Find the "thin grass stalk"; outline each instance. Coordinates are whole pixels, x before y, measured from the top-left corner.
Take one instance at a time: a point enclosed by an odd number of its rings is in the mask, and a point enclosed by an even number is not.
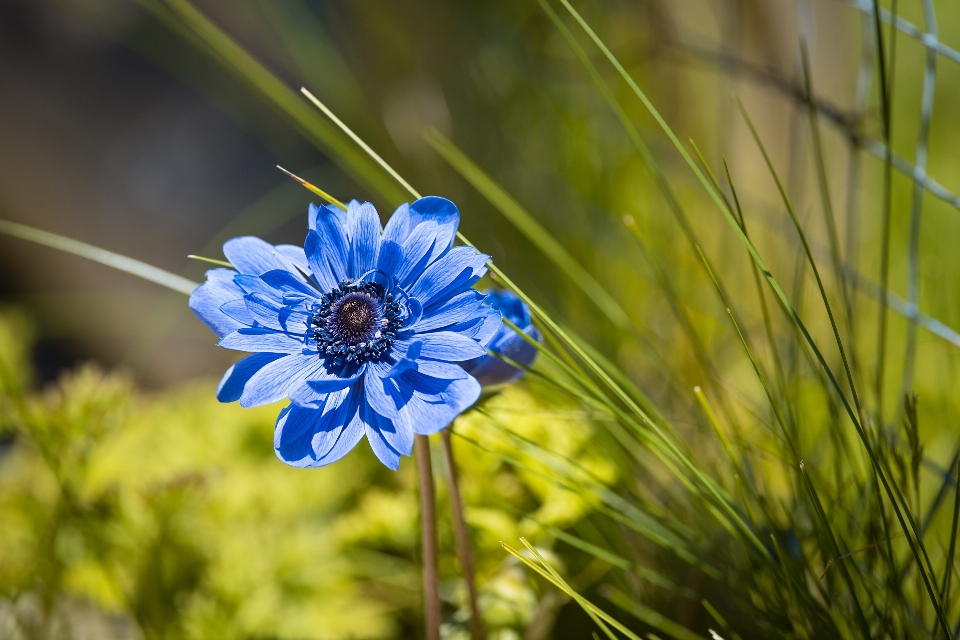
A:
[[[155,283],[180,293],[189,295],[200,284],[138,260],[60,235],[18,223],[0,219],[0,234],[8,235],[60,250],[116,269]]]
[[[941,589],[941,599],[944,603],[945,615],[949,615],[950,592],[953,572],[954,572],[954,559],[958,535],[958,524],[960,524],[960,456],[958,456],[955,464],[957,471],[954,495],[955,495],[950,542],[949,542]]]
[[[675,195],[662,170],[624,108],[588,56],[547,0],[537,0],[543,10],[564,38],[620,122],[629,139],[652,175],[671,212],[679,225],[691,249],[695,249],[700,244],[693,227]],[[717,383],[718,375],[716,368],[689,319],[684,312],[668,279],[645,248],[641,245],[641,250],[667,296],[671,306],[691,340],[697,357],[709,374],[709,381],[717,395],[723,413],[731,423],[735,421],[735,417]],[[635,228],[628,225],[639,243],[643,242]]]
[[[918,328],[917,313],[919,306],[919,249],[924,196],[925,190],[921,182],[926,175],[930,124],[933,112],[936,78],[937,52],[929,47],[926,50],[926,60],[922,90],[921,109],[914,165],[915,169],[913,180],[908,248],[907,301],[912,312],[908,318],[904,364],[901,385],[901,396],[906,395],[912,392],[915,366]],[[928,36],[935,40],[938,36],[937,22],[931,0],[923,0],[923,7]]]
[[[813,505],[817,517],[831,546],[833,557],[839,557],[841,552],[832,528],[823,508],[822,504],[805,468],[805,464],[801,462],[799,466],[806,490]],[[846,563],[840,563],[841,572],[849,590],[855,605],[858,621],[864,638],[871,638],[870,628],[856,592],[850,572]]]
[[[883,215],[880,266],[880,303],[878,322],[877,353],[877,368],[875,382],[875,393],[877,400],[877,427],[882,429],[883,423],[884,372],[885,367],[887,320],[886,292],[888,288],[890,235],[892,200],[892,125],[891,104],[896,45],[896,28],[891,28],[890,59],[890,75],[888,79],[886,58],[881,23],[879,0],[873,0],[873,9],[875,44],[877,50],[880,87],[881,114],[884,150],[883,196],[882,211]],[[892,0],[892,8],[895,23],[897,8],[897,0]]]
[[[770,349],[780,388],[781,395],[786,392],[787,384],[782,360],[773,329],[770,313],[757,264],[751,260],[751,269],[760,304],[768,345]],[[724,167],[734,206],[739,220],[739,224],[745,236],[749,238],[746,222],[735,186],[732,179],[727,161],[723,158]],[[786,416],[791,417],[792,413],[788,411]],[[790,425],[795,431],[795,424]]]
[[[866,450],[885,492],[890,500],[899,524],[906,535],[913,557],[918,561],[925,588],[944,629],[948,629],[937,595],[934,591],[928,575],[919,560],[920,556],[918,545],[922,545],[922,540],[916,540],[910,535],[907,523],[874,450],[855,411],[850,405],[837,380],[809,332],[751,242],[743,234],[729,209],[709,183],[659,112],[605,44],[567,0],[560,0],[565,7],[618,71],[660,126],[698,178],[718,207],[738,234],[751,256],[755,260],[771,286],[814,352],[821,367],[828,377],[831,385],[837,393]]]
[[[848,326],[848,338],[851,342],[851,361],[855,372],[857,368],[856,351],[853,347],[851,318],[852,314],[852,305],[847,281],[843,273],[843,258],[841,254],[836,222],[830,195],[828,179],[819,123],[818,110],[816,106],[809,56],[806,44],[802,39],[800,45],[802,68],[806,90],[811,133],[818,184],[832,258],[835,277],[840,289]]]
[[[765,378],[756,361],[740,328],[739,324],[736,320],[721,286],[715,277],[714,272],[702,251],[698,246],[698,253],[716,288],[724,304],[727,313],[731,320],[751,364],[769,402],[777,420],[780,425],[787,443],[796,462],[800,462],[800,454],[784,419],[770,390]]]
[[[431,129],[425,137],[426,141],[465,179],[499,211],[533,244],[550,260],[605,314],[610,321],[622,330],[629,331],[633,328],[630,318],[620,305],[586,269],[526,210],[485,172],[438,130]]]
[[[468,599],[471,613],[470,626],[472,640],[482,640],[484,636],[483,631],[483,623],[479,609],[472,550],[469,533],[465,520],[459,482],[459,476],[453,452],[451,440],[452,426],[440,431],[449,475],[449,492],[454,528],[456,546],[462,572],[468,593]]]
[[[820,274],[805,234],[764,145],[756,129],[743,104],[738,99],[738,105],[751,133],[761,152],[768,168],[774,180],[786,208],[800,238],[805,255],[815,277],[820,295],[827,313],[838,349],[840,353],[847,380],[858,415],[862,417],[862,409],[847,356],[831,306]]]
[[[415,449],[418,471],[421,505],[422,558],[424,615],[425,635],[426,640],[440,640],[441,609],[439,591],[438,550],[435,493],[429,440],[427,436],[415,435]]]

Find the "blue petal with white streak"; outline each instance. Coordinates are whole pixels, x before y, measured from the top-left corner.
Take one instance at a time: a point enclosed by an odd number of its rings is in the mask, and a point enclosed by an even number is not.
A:
[[[352,201],[345,211],[329,206],[310,206],[305,246],[273,245],[254,237],[235,238],[224,245],[224,253],[235,269],[215,269],[207,272],[207,281],[192,293],[189,307],[220,338],[220,347],[252,353],[227,370],[216,393],[219,400],[249,407],[287,400],[276,421],[274,447],[279,459],[294,467],[320,467],[341,459],[365,437],[375,455],[389,468],[397,470],[402,456],[410,456],[415,434],[429,435],[444,428],[478,399],[482,384],[470,372],[469,364],[486,362],[485,347],[503,342],[500,313],[473,285],[484,275],[489,258],[470,247],[454,247],[460,212],[450,200],[430,196],[399,207],[383,228],[374,205]]]

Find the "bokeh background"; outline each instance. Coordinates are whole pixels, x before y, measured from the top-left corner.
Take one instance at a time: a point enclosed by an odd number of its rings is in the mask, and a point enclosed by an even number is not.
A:
[[[406,195],[386,177],[344,157],[345,137],[324,137],[298,87],[309,88],[420,191],[452,198],[462,211],[461,230],[542,306],[622,370],[708,460],[719,452],[691,390],[699,384],[732,415],[763,419],[762,393],[694,248],[698,242],[723,279],[747,332],[763,335],[764,321],[747,253],[639,100],[591,48],[589,54],[659,163],[684,214],[677,216],[593,80],[538,2],[496,1],[0,0],[0,217],[79,239],[200,281],[205,268],[186,254],[219,258],[223,240],[250,233],[276,243],[302,243],[307,204],[316,198],[275,168],[279,163],[341,199],[372,200],[385,218]],[[248,412],[214,403],[215,381],[231,360],[177,294],[83,259],[0,236],[0,302],[4,351],[37,423],[26,437],[6,394],[0,464],[0,637],[191,637],[294,638],[417,637],[419,617],[415,480],[408,459],[396,476],[378,467],[364,445],[332,470],[284,469],[270,452],[274,407]],[[840,298],[818,184],[800,50],[807,45],[839,251],[855,305],[844,314],[845,332],[865,381],[874,376],[883,220],[883,134],[870,4],[853,0],[607,0],[577,4],[684,141],[691,138],[723,185],[726,160],[753,239],[818,337],[829,338],[830,328],[781,197],[737,105],[740,99],[758,128],[837,304]],[[959,328],[960,146],[960,5],[900,0],[902,19],[939,38],[924,129],[924,85],[930,49],[906,29],[897,37],[891,143],[908,175],[921,158],[936,186],[918,200],[910,176],[894,171],[888,284],[896,296],[889,317],[885,412],[895,426],[902,416],[901,391],[918,392],[928,467],[935,477],[951,465],[956,445]],[[587,502],[543,480],[544,458],[521,470],[494,454],[523,450],[526,437],[614,486],[644,483],[643,475],[627,476],[599,416],[547,386],[528,381],[500,394],[457,423],[471,442],[458,440],[491,635],[500,638],[588,637],[593,626],[576,605],[527,576],[499,547],[498,540],[532,535],[584,588],[597,589],[614,566],[562,537],[601,538]],[[698,602],[709,594],[723,607],[730,594],[695,570],[627,538],[619,552],[650,560],[685,598],[620,578],[662,613],[704,634],[709,616]],[[789,321],[776,312],[772,322],[791,378],[811,455],[832,459],[818,443],[839,410],[824,400],[810,354],[795,344]],[[486,199],[423,136],[432,129],[451,141],[510,195],[523,211]],[[465,637],[463,593],[448,528],[443,531],[447,637]],[[542,237],[516,226],[517,216],[536,221],[591,278],[573,282],[543,250]],[[913,289],[925,323],[910,356],[907,313]],[[595,285],[610,294],[604,313],[596,306]],[[665,488],[659,504],[683,512]],[[747,621],[739,633],[765,637]],[[311,116],[296,118],[291,99]]]

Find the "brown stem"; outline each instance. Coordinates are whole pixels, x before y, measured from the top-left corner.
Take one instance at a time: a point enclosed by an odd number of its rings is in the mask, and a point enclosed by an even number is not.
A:
[[[463,512],[463,505],[459,488],[458,474],[452,450],[451,437],[452,426],[441,431],[445,454],[450,477],[450,497],[457,550],[464,579],[467,585],[471,614],[470,622],[472,640],[483,640],[483,625],[479,610],[470,539]]]
[[[429,441],[428,436],[416,435],[415,442],[419,476],[421,503],[423,582],[425,636],[426,640],[440,640],[440,621],[441,617],[438,581],[438,556],[435,496]]]

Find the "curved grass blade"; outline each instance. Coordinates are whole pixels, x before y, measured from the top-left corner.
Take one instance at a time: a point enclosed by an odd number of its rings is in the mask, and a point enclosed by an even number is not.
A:
[[[0,220],[0,233],[15,237],[53,248],[94,261],[155,283],[182,294],[190,295],[200,284],[138,260],[53,233],[10,221]]]

